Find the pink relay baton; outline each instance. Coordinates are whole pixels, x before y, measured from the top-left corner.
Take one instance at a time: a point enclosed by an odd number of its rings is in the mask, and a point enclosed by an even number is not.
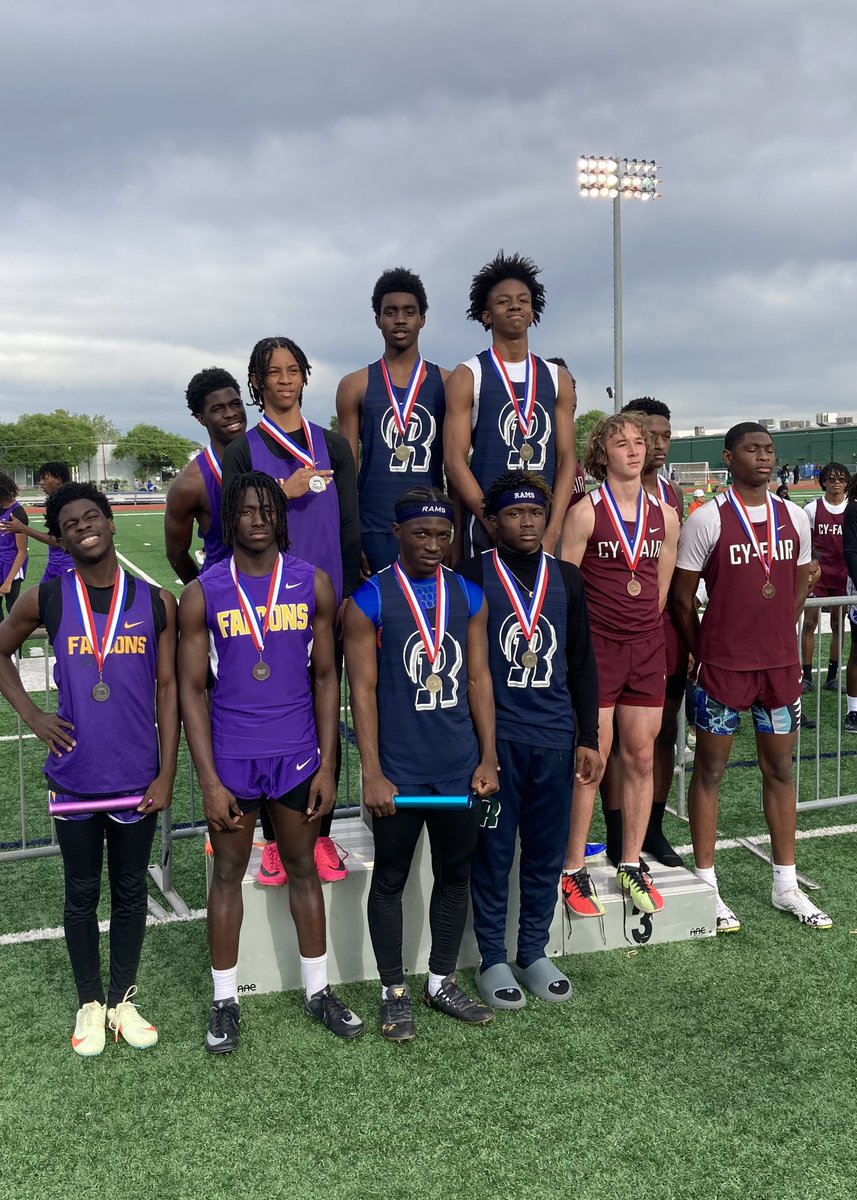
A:
[[[73,815],[85,812],[121,811],[137,808],[143,799],[143,794],[134,796],[114,797],[99,799],[53,800],[49,801],[49,811],[51,816]]]

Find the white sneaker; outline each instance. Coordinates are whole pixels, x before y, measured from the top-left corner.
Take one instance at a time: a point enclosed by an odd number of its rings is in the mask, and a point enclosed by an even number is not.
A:
[[[719,894],[717,895],[716,914],[716,929],[717,933],[736,933],[740,931],[742,927],[739,919],[732,909],[725,904]]]
[[[137,1010],[136,1005],[131,1002],[131,998],[137,991],[136,985],[131,985],[121,1002],[114,1008],[108,1009],[107,1018],[110,1029],[114,1032],[116,1042],[118,1042],[120,1034],[127,1043],[137,1049],[144,1049],[152,1046],[158,1042],[158,1030],[143,1018]]]
[[[71,1039],[71,1046],[79,1056],[96,1056],[103,1051],[105,1044],[105,1032],[106,1006],[96,1001],[92,1001],[81,1007],[77,1012],[74,1032]]]
[[[815,905],[800,888],[796,887],[779,894],[772,889],[772,904],[778,910],[790,913],[796,917],[802,924],[818,928],[826,929],[832,927],[832,919]]]

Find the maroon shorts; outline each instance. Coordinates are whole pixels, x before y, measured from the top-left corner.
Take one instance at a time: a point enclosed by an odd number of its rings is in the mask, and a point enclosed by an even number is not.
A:
[[[688,651],[676,628],[670,619],[663,619],[665,645],[666,673],[668,679],[678,675],[687,676],[689,657]]]
[[[599,674],[600,708],[612,707],[618,704],[633,706],[658,708],[664,705],[666,673],[664,641],[661,629],[638,641],[616,641],[592,631],[592,640]]]
[[[840,597],[847,594],[847,576],[845,582],[840,588],[837,584],[832,585],[820,584],[815,587],[809,594],[810,598]]]
[[[802,674],[800,665],[796,663],[791,666],[752,671],[734,671],[700,664],[696,680],[706,693],[720,703],[734,709],[748,710],[755,704],[771,709],[790,706],[796,703],[802,692]]]

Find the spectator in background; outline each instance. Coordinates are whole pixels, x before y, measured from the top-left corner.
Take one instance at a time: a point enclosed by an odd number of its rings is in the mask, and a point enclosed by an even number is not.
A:
[[[688,512],[688,516],[704,505],[705,501],[705,494],[702,488],[698,488],[694,490],[693,495]]]

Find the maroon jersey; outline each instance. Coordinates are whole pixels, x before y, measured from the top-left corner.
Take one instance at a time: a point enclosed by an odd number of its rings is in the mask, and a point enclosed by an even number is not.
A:
[[[570,509],[586,495],[586,484],[585,475],[579,460],[576,469],[574,488],[569,502],[568,509]]]
[[[720,536],[702,572],[709,598],[700,628],[698,657],[701,663],[726,670],[746,672],[799,665],[795,605],[800,538],[785,504],[777,498],[774,503],[778,526],[777,556],[773,561],[770,579],[776,590],[774,598],[766,599],[761,592],[767,577],[732,506],[724,496],[716,499],[720,520]],[[753,525],[763,553],[767,553],[767,526],[765,521]]]
[[[656,477],[656,482],[658,497],[662,503],[667,503],[674,509],[678,517],[680,524],[683,520],[684,506],[683,494],[678,491],[673,483],[662,475],[658,474]]]
[[[835,514],[825,503],[821,496],[816,503],[814,520],[812,526],[812,550],[821,567],[822,573],[820,584],[815,590],[814,595],[841,596],[846,594],[848,575],[843,549],[843,527],[844,511]]]
[[[658,564],[665,533],[664,515],[659,501],[650,496],[648,518],[644,532],[640,559],[634,574],[642,589],[638,596],[628,594],[627,585],[632,576],[620,541],[602,498],[602,491],[600,487],[588,494],[594,508],[595,522],[580,567],[584,578],[591,629],[603,636],[618,641],[635,641],[643,639],[662,628],[659,607]]]
[[[686,674],[689,651],[673,622],[668,603],[661,614],[664,631],[667,675]],[[683,496],[670,480],[659,474],[656,477],[657,496],[663,504],[668,504],[676,512],[680,525],[683,520],[684,503]]]

